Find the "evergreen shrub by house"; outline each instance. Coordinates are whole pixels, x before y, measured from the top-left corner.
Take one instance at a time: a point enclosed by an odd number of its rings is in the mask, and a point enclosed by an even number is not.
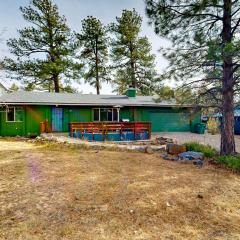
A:
[[[240,170],[240,156],[219,156],[216,161],[221,164],[223,164],[228,167],[235,170]]]
[[[201,143],[195,142],[189,142],[184,144],[186,147],[188,152],[189,151],[201,152],[203,153],[205,157],[211,158],[215,156],[217,153],[216,149],[209,145],[199,144]]]

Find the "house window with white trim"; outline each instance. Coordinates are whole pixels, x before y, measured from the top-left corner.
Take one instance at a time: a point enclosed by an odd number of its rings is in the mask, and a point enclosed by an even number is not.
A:
[[[21,107],[8,107],[6,110],[6,121],[9,122],[22,122],[23,120],[23,108]]]
[[[93,121],[98,122],[98,121],[102,121],[117,122],[119,118],[119,111],[115,108],[94,108],[93,111]]]

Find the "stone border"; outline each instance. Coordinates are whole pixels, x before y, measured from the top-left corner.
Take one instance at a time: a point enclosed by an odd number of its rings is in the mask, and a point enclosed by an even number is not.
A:
[[[53,141],[61,143],[65,143],[90,147],[95,149],[98,148],[110,149],[114,149],[125,150],[123,149],[140,152],[151,153],[160,151],[164,151],[166,150],[166,146],[164,145],[158,145],[160,146],[153,145],[149,144],[151,143],[146,143],[146,145],[134,145],[134,142],[129,142],[129,144],[122,144],[119,142],[115,143],[105,142],[91,142],[79,139],[63,136],[57,136],[53,134],[41,134],[40,138],[50,141]]]

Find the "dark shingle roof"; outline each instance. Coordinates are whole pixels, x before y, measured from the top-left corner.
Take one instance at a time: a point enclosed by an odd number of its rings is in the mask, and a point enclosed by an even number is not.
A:
[[[0,97],[0,105],[9,105],[14,104],[21,105],[58,105],[95,106],[114,106],[118,105],[123,106],[148,106],[157,107],[157,106],[161,107],[178,106],[176,103],[168,101],[156,102],[152,96],[138,96],[134,98],[128,97],[124,95],[101,95],[87,94],[83,94],[75,93],[77,94],[67,93],[60,93],[38,92],[34,92],[16,91],[18,92],[7,93],[1,96]],[[190,105],[184,105],[184,107],[190,107]]]

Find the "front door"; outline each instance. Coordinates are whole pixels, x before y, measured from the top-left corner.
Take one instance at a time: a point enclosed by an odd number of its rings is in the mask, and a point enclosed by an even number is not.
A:
[[[56,107],[52,108],[52,131],[55,132],[62,132],[63,130],[63,108],[59,108]]]

